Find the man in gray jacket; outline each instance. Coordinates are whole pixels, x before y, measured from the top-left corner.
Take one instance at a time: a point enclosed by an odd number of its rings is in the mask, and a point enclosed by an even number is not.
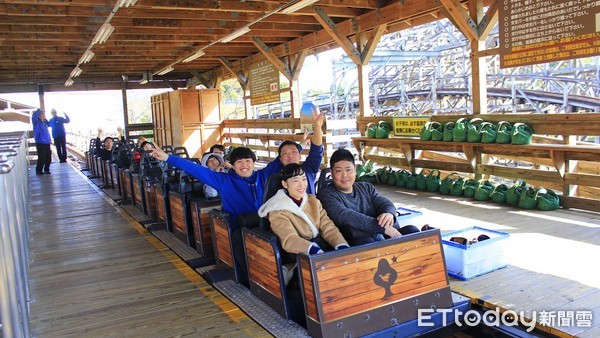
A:
[[[318,192],[318,197],[329,216],[338,227],[351,246],[369,243],[389,238],[396,238],[406,234],[420,231],[415,226],[409,225],[399,228],[396,219],[396,209],[393,203],[385,197],[377,192],[372,184],[365,182],[355,182],[356,176],[355,162],[353,154],[346,149],[340,148],[333,153],[330,160],[332,183]]]

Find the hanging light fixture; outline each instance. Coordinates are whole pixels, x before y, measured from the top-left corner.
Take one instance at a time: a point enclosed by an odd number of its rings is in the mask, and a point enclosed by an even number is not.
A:
[[[79,60],[79,64],[87,63],[96,55],[91,50],[87,50],[82,56]]]
[[[81,74],[82,70],[79,66],[76,66],[72,71],[70,74],[70,76],[71,78],[79,76]]]
[[[245,26],[237,30],[223,38],[221,40],[222,43],[226,43],[231,41],[249,32],[250,32],[250,28],[247,26]]]
[[[133,6],[137,1],[138,0],[119,0],[118,3],[118,7],[120,8]]]
[[[193,54],[182,60],[184,61],[181,62],[186,63],[187,63],[197,59],[205,55],[205,53],[204,51],[200,49]]]
[[[65,87],[69,87],[73,85],[74,83],[74,81],[70,78],[66,80],[64,84]]]
[[[160,70],[157,74],[158,75],[164,75],[174,70],[174,69],[171,65],[169,66],[168,66]]]
[[[284,8],[280,11],[280,13],[285,14],[290,14],[318,2],[318,0],[300,0],[289,6]]]
[[[92,45],[96,44],[105,43],[108,39],[115,29],[110,23],[104,23],[98,31],[92,41]]]
[[[147,72],[143,74],[143,77],[141,81],[139,82],[141,85],[146,84],[153,79],[153,75],[151,73]]]

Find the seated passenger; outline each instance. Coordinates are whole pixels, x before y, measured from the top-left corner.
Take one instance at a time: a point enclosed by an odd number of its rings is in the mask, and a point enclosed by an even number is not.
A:
[[[207,153],[202,157],[201,161],[201,165],[210,169],[216,172],[226,172],[227,170],[223,165],[223,158],[221,154],[215,153]],[[219,194],[217,190],[207,184],[204,184],[203,189],[204,195],[207,197],[217,197]]]
[[[100,142],[100,137],[102,136],[103,132],[103,131],[100,127],[98,130],[98,134],[96,140],[96,155],[102,158],[103,161],[110,160],[111,160],[113,143],[114,141],[112,137],[105,137],[103,141],[101,142],[105,145],[103,149]]]
[[[320,169],[323,158],[323,138],[322,127],[325,119],[324,115],[320,113],[317,107],[315,106],[316,110],[312,110],[312,116],[314,123],[314,132],[312,136],[310,150],[305,162],[302,163],[302,167],[306,175],[308,184],[306,193],[310,194],[315,194],[315,189],[314,185],[316,176]],[[294,141],[288,140],[281,143],[278,149],[278,153],[282,166],[292,163],[300,164],[300,153],[302,150],[302,146]]]
[[[346,149],[340,148],[333,153],[330,159],[332,183],[319,191],[318,197],[330,217],[340,230],[351,246],[359,245],[373,242],[387,238],[396,238],[402,235],[420,231],[415,226],[409,225],[399,228],[395,218],[396,209],[393,203],[382,195],[378,193],[372,184],[365,182],[355,182],[356,176],[355,163],[353,154]]]
[[[133,157],[133,162],[137,165],[139,165],[141,158],[141,153],[139,149],[147,150],[151,150],[152,149],[152,145],[150,142],[149,143],[145,137],[139,137],[137,141],[137,147],[134,152]],[[146,145],[147,149],[143,147]]]
[[[244,250],[241,231],[238,221],[239,216],[246,213],[257,212],[261,204],[264,187],[268,176],[281,170],[281,162],[277,159],[269,163],[265,168],[254,171],[256,156],[251,149],[244,147],[235,148],[231,153],[229,160],[234,169],[227,172],[217,172],[182,158],[167,154],[157,147],[152,151],[152,156],[173,166],[185,171],[202,182],[216,189],[221,194],[222,211],[229,213],[229,224],[233,234],[231,239],[237,268],[241,273],[239,282],[244,285],[248,285]]]
[[[203,157],[208,154],[220,154],[223,159],[222,163],[221,161],[221,166],[223,167],[227,170],[232,169],[232,167],[228,160],[229,155],[226,155],[226,149],[223,145],[219,144],[215,144],[210,147],[209,151],[204,153]]]
[[[313,254],[321,253],[335,249],[347,248],[348,244],[338,229],[330,219],[317,198],[313,195],[307,195],[306,190],[308,185],[306,175],[300,164],[292,163],[285,166],[281,172],[281,183],[285,189],[280,189],[277,193],[263,204],[259,210],[259,216],[264,217],[268,216],[271,226],[271,230],[278,236],[284,250],[289,253],[296,254],[300,253]]]
[[[133,154],[133,160],[135,164],[139,165],[142,158],[142,154],[139,150],[145,151],[146,152],[150,151],[154,149],[154,145],[150,142],[146,141],[142,141],[138,147],[139,148],[135,150]],[[144,137],[139,137],[142,138]]]

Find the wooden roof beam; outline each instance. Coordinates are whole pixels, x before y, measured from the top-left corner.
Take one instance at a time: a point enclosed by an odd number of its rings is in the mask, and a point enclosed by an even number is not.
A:
[[[473,19],[469,16],[468,12],[462,5],[458,0],[439,0],[442,5],[443,5],[448,17],[462,33],[466,36],[468,40],[472,41],[479,40],[478,26]]]
[[[240,84],[240,85],[244,91],[245,91],[248,85],[248,79],[246,75],[242,72],[242,70],[237,69],[230,61],[225,58],[221,56],[218,58],[225,68],[235,76]],[[211,78],[215,78],[214,76],[212,77],[208,77]]]
[[[280,72],[291,82],[293,78],[292,73],[288,66],[279,59],[261,39],[255,36],[252,36],[253,42],[256,47],[275,68]]]
[[[329,17],[320,6],[312,6],[317,15],[316,18],[320,22],[324,29],[333,39],[346,53],[353,62],[358,65],[362,63],[362,59],[361,54],[348,37],[337,28],[336,25]]]
[[[482,19],[478,24],[478,33],[481,40],[486,40],[494,26],[498,23],[498,1],[493,1],[491,5],[489,6],[487,11]]]

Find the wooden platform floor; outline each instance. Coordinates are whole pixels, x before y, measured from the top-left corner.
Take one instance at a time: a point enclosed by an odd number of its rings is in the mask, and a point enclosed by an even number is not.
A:
[[[267,337],[271,336],[233,304],[205,282],[195,271],[186,265],[169,249],[126,213],[76,169],[69,164],[52,163],[50,175],[36,176],[34,168],[30,167],[30,204],[31,208],[30,249],[33,261],[30,268],[32,302],[30,306],[30,319],[32,335],[38,337]]]
[[[545,311],[555,319],[548,318],[549,326],[540,325],[539,329],[557,336],[600,337],[600,213],[589,212],[571,209],[551,211],[530,211],[457,197],[414,191],[378,185],[378,190],[393,201],[423,212],[422,220],[414,222],[420,225],[426,223],[439,228],[444,232],[477,226],[509,233],[509,267],[465,281],[450,277],[452,290],[468,297],[488,308],[505,310],[524,311],[525,318],[530,318],[536,310],[538,321],[544,316],[540,311]],[[593,317],[590,323],[567,318],[569,311],[591,311]]]

